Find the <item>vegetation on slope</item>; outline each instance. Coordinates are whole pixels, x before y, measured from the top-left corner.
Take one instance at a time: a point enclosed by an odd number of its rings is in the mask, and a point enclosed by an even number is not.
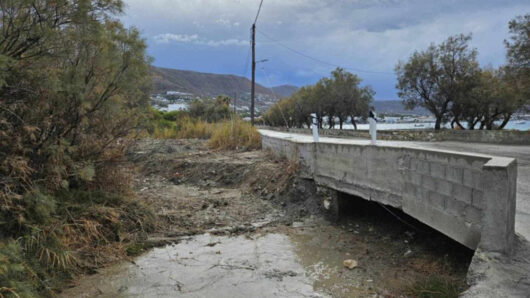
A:
[[[129,187],[129,172],[122,164],[126,138],[142,125],[148,110],[148,71],[149,59],[145,54],[146,47],[137,30],[124,27],[114,16],[122,11],[122,0],[82,0],[78,1],[8,0],[2,2],[0,13],[2,19],[0,41],[0,296],[17,296],[53,295],[56,289],[75,274],[95,268],[124,254],[127,246],[142,238],[153,226],[152,215],[147,208],[134,199]]]

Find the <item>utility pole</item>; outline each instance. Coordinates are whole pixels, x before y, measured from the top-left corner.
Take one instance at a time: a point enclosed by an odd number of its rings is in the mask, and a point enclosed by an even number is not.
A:
[[[253,23],[251,31],[252,39],[251,45],[252,49],[252,71],[251,98],[251,104],[250,111],[251,125],[254,125],[254,121],[255,97],[255,69],[256,65],[255,56],[255,33],[256,25],[257,24]]]
[[[234,103],[233,101],[234,109],[233,107],[234,111],[233,110],[235,116],[236,112],[237,98],[238,95],[237,90],[234,94]]]

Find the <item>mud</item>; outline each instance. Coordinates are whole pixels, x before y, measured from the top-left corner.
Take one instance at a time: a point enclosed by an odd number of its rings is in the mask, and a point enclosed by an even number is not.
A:
[[[76,289],[77,293],[82,292],[85,297],[99,296],[104,297],[265,297],[323,297],[314,293],[310,278],[304,274],[304,268],[298,263],[290,239],[282,234],[271,233],[252,237],[239,236],[233,237],[204,234],[198,235],[177,244],[154,249],[131,263],[121,265],[86,279],[81,287]],[[71,294],[64,292],[64,297]]]
[[[203,142],[194,140],[141,140],[126,153],[137,170],[135,185],[138,195],[155,210],[159,218],[159,228],[149,239],[156,243],[172,243],[151,250],[137,258],[112,267],[101,269],[99,273],[84,278],[62,293],[62,297],[322,297],[404,297],[410,294],[411,287],[431,276],[440,277],[463,289],[466,271],[473,253],[444,236],[397,212],[392,215],[379,206],[354,198],[348,209],[352,211],[337,220],[328,220],[321,206],[316,186],[310,181],[296,177],[296,165],[276,159],[264,151],[240,152],[217,152],[208,150]],[[344,268],[344,259],[355,259],[359,265],[353,269]]]

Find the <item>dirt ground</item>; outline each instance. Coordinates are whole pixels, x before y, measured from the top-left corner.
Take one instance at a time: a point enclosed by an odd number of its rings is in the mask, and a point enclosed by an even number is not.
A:
[[[181,252],[192,247],[233,247],[232,239],[246,245],[245,239],[259,241],[284,237],[288,242],[276,247],[292,247],[294,258],[303,271],[281,270],[272,267],[281,265],[270,261],[266,272],[250,284],[274,280],[278,283],[269,287],[286,287],[309,284],[312,294],[298,295],[304,297],[450,297],[465,289],[465,277],[473,252],[398,211],[353,197],[347,197],[348,211],[339,218],[330,218],[321,206],[321,194],[313,182],[296,177],[297,166],[284,160],[278,160],[266,151],[235,152],[209,150],[201,140],[157,140],[148,139],[139,141],[129,148],[127,156],[136,169],[134,184],[139,197],[152,207],[160,219],[157,231],[149,240],[156,243],[181,243],[167,248]],[[108,290],[91,292],[87,289],[103,280],[108,273],[102,272],[100,277],[63,292],[63,296],[112,296],[112,287],[119,287],[120,292],[128,286],[108,286]],[[214,262],[210,258],[233,253],[221,250],[211,253],[203,262]],[[357,266],[352,269],[345,268],[343,261],[348,259],[356,260]],[[218,292],[214,285],[199,286],[202,291]],[[176,292],[186,289],[185,283],[179,282]],[[191,264],[186,264],[183,270],[189,272]],[[259,245],[255,242],[249,244],[256,250]],[[207,245],[200,245],[193,239],[198,239]],[[245,265],[256,272],[260,268]],[[271,249],[274,257],[274,245],[270,243]],[[182,265],[186,258],[182,258],[178,264]],[[131,293],[120,296],[135,296]],[[157,263],[151,259],[148,264]],[[164,251],[161,255],[170,255]]]
[[[268,153],[264,151],[236,152],[230,151],[213,151],[208,149],[203,141],[197,140],[141,140],[128,150],[127,156],[137,169],[137,174],[134,180],[135,187],[140,197],[155,210],[160,219],[159,232],[152,237],[173,237],[198,234],[206,231],[219,234],[236,233],[251,231],[258,227],[275,223],[288,224],[300,217],[316,212],[318,205],[317,200],[307,199],[316,196],[314,186],[310,181],[295,178],[296,165],[282,160],[275,159]]]

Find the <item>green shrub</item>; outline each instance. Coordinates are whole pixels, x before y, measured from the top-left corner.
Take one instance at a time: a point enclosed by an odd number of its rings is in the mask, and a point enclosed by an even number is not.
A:
[[[464,289],[465,285],[463,281],[459,280],[452,279],[448,277],[444,277],[436,275],[430,275],[416,282],[408,287],[405,292],[408,296],[419,298],[457,298]]]
[[[27,266],[22,248],[18,242],[14,240],[8,240],[6,241],[0,241],[0,295],[8,297],[10,296],[15,297],[32,297],[37,296],[40,285],[34,278],[35,273]]]

